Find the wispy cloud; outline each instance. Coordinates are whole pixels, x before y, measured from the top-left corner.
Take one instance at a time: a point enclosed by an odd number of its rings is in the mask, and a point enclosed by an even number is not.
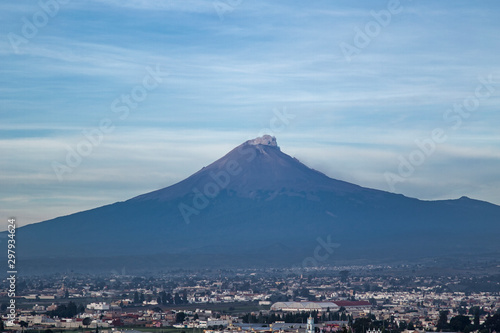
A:
[[[185,0],[181,1],[167,0],[126,0],[122,1],[118,0],[91,0],[98,5],[103,5],[122,8],[150,11],[178,11],[192,13],[196,13],[213,12],[214,10],[212,2],[203,0]]]

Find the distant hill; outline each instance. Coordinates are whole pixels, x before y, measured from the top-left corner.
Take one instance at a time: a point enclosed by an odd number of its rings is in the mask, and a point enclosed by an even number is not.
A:
[[[18,260],[28,270],[75,270],[150,269],[181,267],[261,266],[282,265],[307,266],[359,260],[372,261],[413,260],[426,257],[459,256],[477,256],[500,252],[500,206],[464,197],[456,200],[424,201],[378,190],[366,188],[329,177],[308,167],[280,150],[274,137],[264,136],[244,143],[221,158],[184,180],[171,186],[135,197],[128,200],[22,227],[17,230]],[[0,241],[5,245],[5,231]]]

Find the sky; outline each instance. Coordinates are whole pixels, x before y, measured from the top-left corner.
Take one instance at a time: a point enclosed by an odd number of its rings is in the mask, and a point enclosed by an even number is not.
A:
[[[15,217],[20,226],[113,203],[174,184],[202,168],[245,141],[266,134],[275,135],[281,150],[331,177],[424,200],[454,199],[464,196],[500,204],[500,19],[500,1],[428,1],[422,0],[358,1],[164,0],[51,0],[29,1],[7,0],[0,3],[0,213],[4,220],[0,230],[6,230],[8,217]]]

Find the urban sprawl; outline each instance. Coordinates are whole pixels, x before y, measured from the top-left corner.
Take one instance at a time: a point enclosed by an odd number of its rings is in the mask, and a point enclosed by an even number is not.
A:
[[[403,270],[392,267],[372,267],[368,266],[295,270],[289,269],[176,271],[160,274],[138,276],[115,272],[105,275],[60,274],[42,277],[17,277],[14,313],[9,313],[11,301],[8,296],[9,280],[4,279],[1,293],[2,331],[58,332],[63,331],[138,332],[175,332],[182,333],[249,332],[312,333],[343,332],[364,333],[383,332],[406,333],[426,331],[500,333],[500,274],[466,275],[421,274],[410,267]]]

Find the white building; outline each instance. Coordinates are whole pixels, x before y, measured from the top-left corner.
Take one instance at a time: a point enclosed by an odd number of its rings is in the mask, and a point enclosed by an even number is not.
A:
[[[337,311],[340,307],[336,304],[332,302],[278,302],[271,305],[271,310],[275,311],[298,312],[310,312],[312,311],[325,312],[329,309],[331,311]]]
[[[97,303],[91,303],[87,305],[87,309],[93,310],[104,311],[105,311],[110,309],[110,305],[105,302],[101,302]]]
[[[225,327],[228,325],[228,321],[226,320],[210,318],[208,318],[207,323],[207,325],[208,327],[213,326],[221,326],[221,325]]]
[[[314,320],[311,315],[310,315],[308,319],[307,320],[307,324],[306,333],[315,333]]]

